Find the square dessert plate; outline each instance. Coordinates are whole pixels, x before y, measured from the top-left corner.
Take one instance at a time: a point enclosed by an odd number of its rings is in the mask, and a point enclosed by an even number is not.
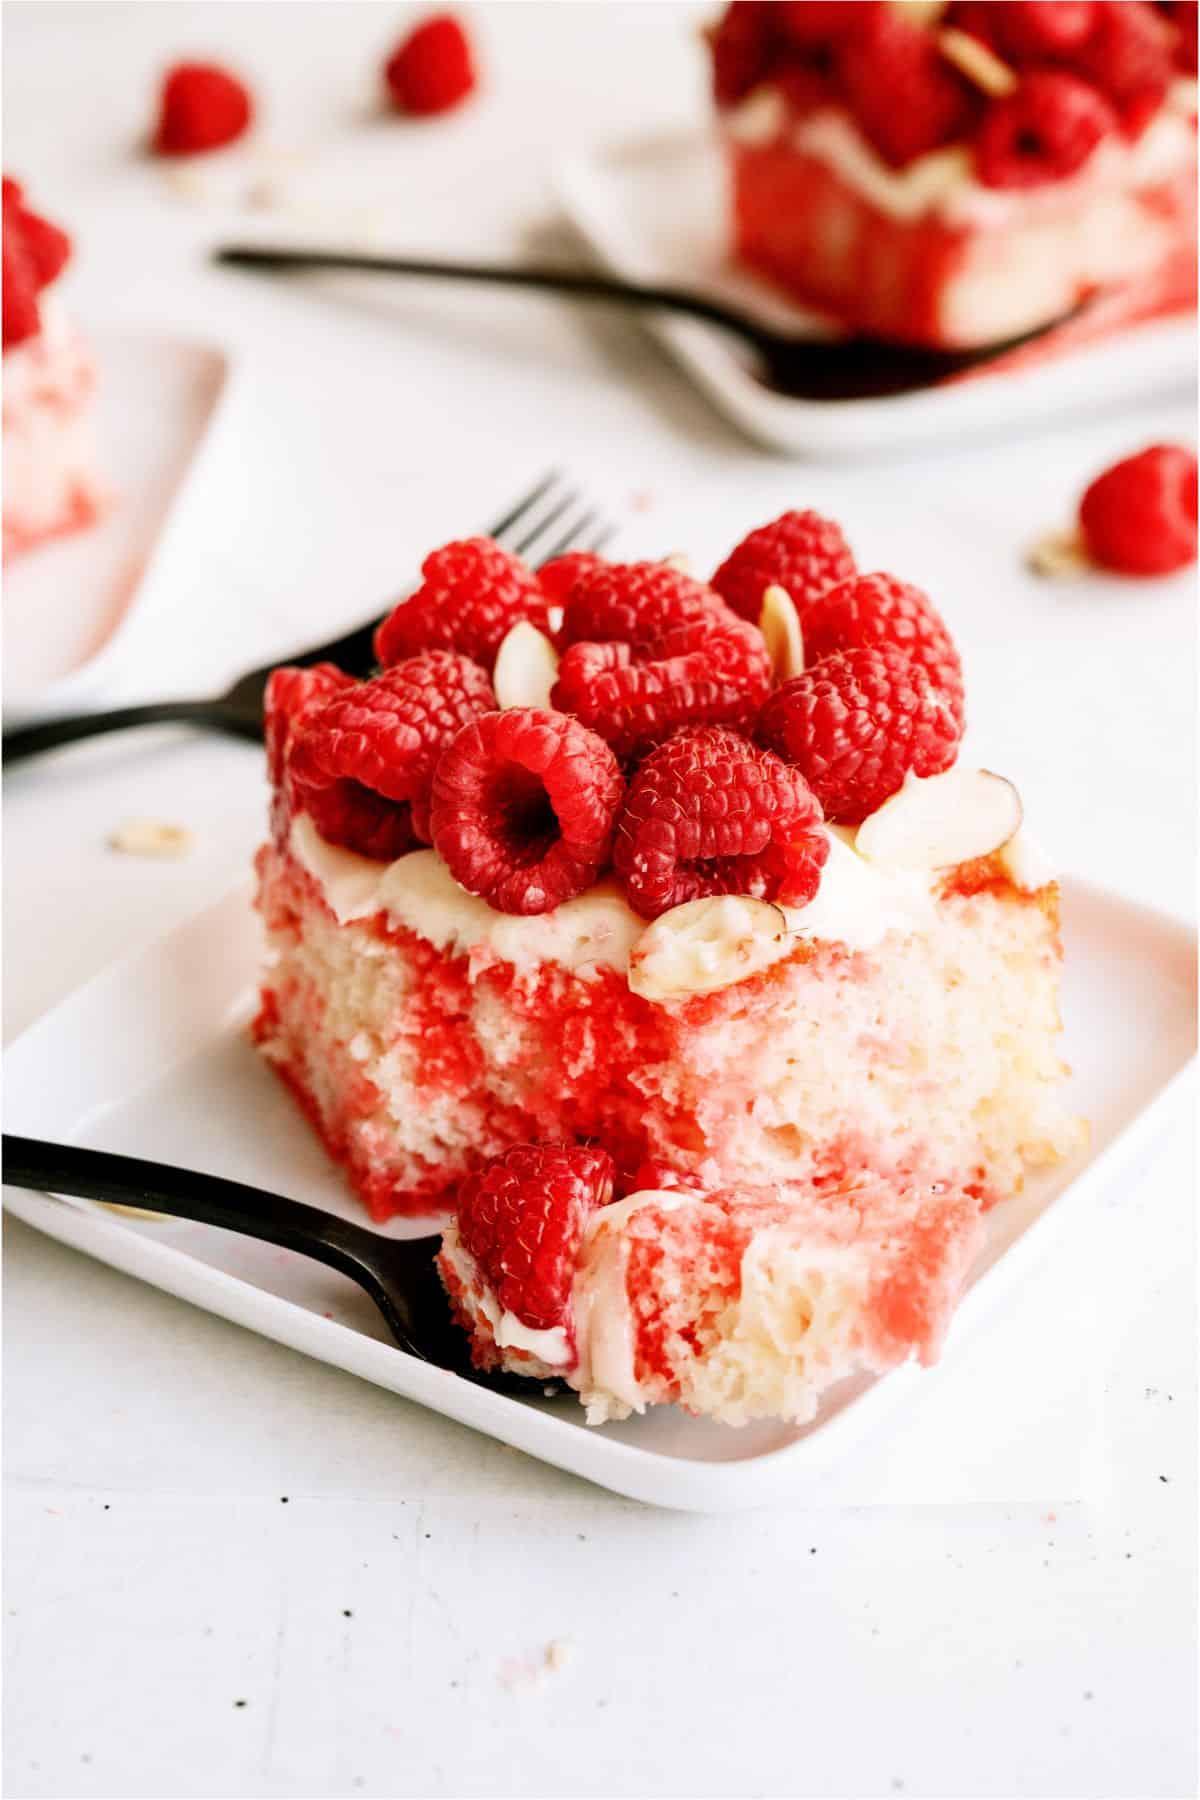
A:
[[[573,1396],[527,1402],[491,1392],[403,1353],[392,1343],[369,1300],[344,1277],[293,1253],[189,1222],[135,1215],[80,1201],[6,1189],[5,1205],[30,1225],[159,1288],[418,1402],[617,1492],[651,1504],[701,1511],[744,1509],[837,1488],[840,1461],[865,1434],[879,1432],[932,1390],[940,1372],[907,1366],[881,1379],[857,1379],[830,1393],[817,1417],[802,1429],[772,1421],[733,1430],[663,1406],[624,1422],[589,1429]],[[7,1130],[198,1168],[282,1193],[352,1218],[363,1217],[296,1107],[247,1041],[262,943],[247,890],[241,887],[178,928],[95,978],[17,1038],[4,1057]],[[1018,1308],[998,1306],[1058,1228],[1083,1227],[1101,1186],[1117,1178],[1184,1095],[1196,1044],[1195,934],[1188,926],[1089,885],[1064,882],[1066,1053],[1073,1067],[1071,1104],[1091,1121],[1091,1145],[1069,1165],[1037,1179],[992,1214],[992,1238],[953,1324],[941,1367],[981,1328],[1018,1331]],[[382,1228],[402,1237],[430,1230],[429,1222],[407,1220]]]
[[[148,333],[99,329],[86,331],[99,369],[95,425],[98,460],[112,499],[108,510],[94,526],[39,547],[15,559],[5,570],[4,708],[10,725],[94,703],[116,671],[130,639],[134,618],[169,602],[170,541],[187,531],[231,372],[226,352],[208,343]]]
[[[1075,410],[1093,410],[1195,385],[1195,321],[1190,316],[1149,322],[1022,368],[963,380],[896,397],[815,402],[783,396],[756,379],[749,351],[733,337],[701,321],[646,312],[652,330],[721,410],[747,434],[773,448],[792,453],[877,455],[917,444],[1013,430]],[[626,280],[677,284],[727,301],[774,328],[819,336],[820,321],[732,262],[727,248],[728,192],[722,157],[715,133],[675,132],[591,150],[562,161],[555,174],[558,197],[572,224],[603,263]]]

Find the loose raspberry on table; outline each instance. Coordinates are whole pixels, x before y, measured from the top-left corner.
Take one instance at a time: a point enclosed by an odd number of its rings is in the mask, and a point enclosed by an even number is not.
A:
[[[555,557],[540,566],[537,572],[537,578],[549,605],[562,607],[570,589],[580,574],[604,566],[604,559],[595,553],[583,551],[571,551]]]
[[[1041,69],[1032,71],[1011,95],[992,102],[986,111],[975,142],[976,171],[984,185],[995,188],[1029,188],[1069,177],[1085,164],[1101,140],[1119,130],[1119,121],[1113,106],[1096,87],[1063,70]]]
[[[934,35],[885,3],[862,6],[862,19],[840,48],[841,79],[853,113],[864,134],[889,164],[899,167],[966,134],[975,116],[977,94],[939,52]]]
[[[732,731],[717,727],[682,729],[648,756],[633,778],[618,823],[613,852],[614,867],[633,909],[649,920],[678,905],[710,895],[737,894],[803,906],[815,896],[829,848],[820,806],[800,773]]]
[[[805,608],[816,596],[856,573],[855,559],[838,525],[812,510],[786,512],[779,518],[750,532],[721,564],[712,578],[712,586],[738,615],[756,625],[759,620],[766,588],[776,584],[787,590],[803,620]]]
[[[805,661],[809,667],[838,652],[867,645],[896,648],[924,670],[933,685],[945,692],[960,728],[963,720],[964,690],[961,659],[947,626],[927,595],[917,587],[884,573],[859,575],[826,592],[806,609],[803,626]]]
[[[716,104],[721,107],[732,106],[746,96],[769,73],[777,41],[776,20],[777,8],[773,0],[733,0],[710,33],[713,93]]]
[[[384,70],[384,80],[392,105],[403,113],[419,116],[439,115],[460,105],[478,86],[476,62],[469,37],[459,19],[450,14],[440,14],[423,21],[401,41],[388,58]]]
[[[858,824],[898,790],[909,771],[922,778],[950,768],[956,757],[961,733],[948,698],[932,685],[924,670],[895,648],[868,646],[836,653],[775,691],[762,710],[756,734],[760,742],[801,771],[831,822]]]
[[[1084,494],[1078,517],[1086,548],[1095,562],[1114,571],[1135,575],[1156,575],[1178,570],[1197,559],[1197,456],[1178,445],[1156,445],[1120,462],[1093,481]]]
[[[571,1302],[577,1257],[583,1234],[593,1214],[611,1200],[614,1176],[612,1159],[602,1149],[564,1144],[516,1145],[490,1161],[460,1184],[457,1200],[458,1239],[476,1263],[501,1308],[534,1330],[572,1329]]]
[[[441,650],[425,652],[387,669],[373,679],[333,695],[316,713],[309,716],[299,734],[291,762],[297,791],[307,800],[312,791],[350,780],[390,802],[409,804],[415,835],[430,842],[429,807],[434,771],[439,756],[465,725],[495,709],[495,698],[488,675],[467,657]]]
[[[433,842],[459,884],[501,912],[524,915],[545,913],[589,888],[608,861],[624,784],[618,763],[606,743],[574,718],[534,708],[512,708],[489,714],[462,730],[439,760],[434,777],[431,825]]]
[[[1137,137],[1160,107],[1171,81],[1177,34],[1169,20],[1144,0],[1095,0],[1093,27],[1088,39],[1072,57],[1072,68],[1098,86],[1114,104],[1127,137]]]
[[[153,149],[163,156],[180,156],[207,152],[231,143],[243,136],[253,122],[254,106],[249,89],[235,74],[215,64],[179,63],[166,73],[160,95],[158,120],[153,137]]]
[[[423,582],[414,593],[400,601],[376,631],[374,649],[380,664],[390,665],[429,649],[449,649],[471,658],[490,673],[501,641],[513,625],[523,619],[546,631],[548,624],[548,601],[534,574],[516,557],[490,539],[477,537],[452,542],[428,554],[422,565]]]
[[[559,640],[566,646],[551,697],[554,707],[574,715],[605,739],[621,758],[636,758],[683,724],[709,722],[749,727],[771,683],[770,661],[760,632],[737,617],[714,591],[665,563],[606,564],[581,574],[568,592]]]

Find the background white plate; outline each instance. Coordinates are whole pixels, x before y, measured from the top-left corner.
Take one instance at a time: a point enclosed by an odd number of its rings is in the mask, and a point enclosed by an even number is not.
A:
[[[346,1278],[294,1254],[183,1221],[136,1219],[84,1203],[9,1191],[6,1205],[49,1234],[205,1308],[418,1401],[618,1492],[656,1504],[702,1510],[749,1508],[815,1489],[855,1437],[929,1391],[938,1374],[907,1367],[882,1380],[845,1383],[804,1429],[769,1423],[732,1431],[664,1407],[621,1424],[589,1429],[574,1399],[526,1403],[493,1393],[411,1358],[392,1345],[369,1301]],[[21,1036],[5,1056],[8,1130],[72,1140],[221,1174],[362,1218],[292,1102],[246,1041],[259,957],[259,930],[243,888],[92,981]],[[945,1356],[988,1316],[988,1300],[1012,1285],[1033,1242],[1043,1242],[1051,1221],[1086,1212],[1089,1195],[1137,1148],[1181,1086],[1195,1046],[1194,933],[1184,925],[1081,883],[1065,883],[1067,1054],[1075,1069],[1071,1101],[1093,1124],[1089,1152],[996,1210],[986,1265],[996,1272],[967,1295],[953,1328]],[[406,1220],[389,1228],[400,1236],[429,1228]],[[1012,1319],[991,1309],[996,1330],[1017,1329]]]
[[[1191,317],[1150,322],[1030,368],[886,399],[814,402],[783,397],[760,383],[751,372],[749,352],[736,340],[702,322],[645,313],[654,331],[723,411],[752,437],[783,451],[823,454],[878,454],[925,442],[1018,429],[1074,411],[1145,400],[1154,394],[1194,389],[1196,361],[1195,324]],[[556,172],[559,197],[575,227],[612,271],[635,281],[670,282],[725,298],[775,327],[811,332],[817,321],[767,285],[732,265],[727,254],[728,206],[722,157],[714,134],[678,133],[645,138],[571,157]]]
[[[96,432],[100,472],[114,493],[111,509],[96,526],[52,542],[15,559],[4,571],[4,707],[10,724],[92,703],[116,665],[134,614],[169,601],[161,572],[169,535],[177,533],[202,472],[201,461],[228,380],[229,362],[223,350],[195,340],[103,329],[86,331],[99,367]]]

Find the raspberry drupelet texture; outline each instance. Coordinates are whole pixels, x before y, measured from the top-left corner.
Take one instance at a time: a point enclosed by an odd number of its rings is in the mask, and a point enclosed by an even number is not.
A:
[[[995,188],[1025,188],[1065,179],[1084,166],[1101,140],[1116,133],[1120,124],[1114,107],[1096,87],[1063,70],[1040,69],[1032,71],[1011,95],[992,103],[982,123],[975,144],[976,168],[983,184]]]
[[[491,673],[498,647],[511,626],[524,619],[545,631],[548,625],[548,600],[535,575],[519,559],[488,538],[478,537],[452,542],[431,553],[422,564],[423,584],[410,596],[398,603],[376,632],[375,649],[378,660],[386,667],[429,649],[452,650],[467,656]]]
[[[1197,458],[1191,451],[1176,445],[1156,445],[1120,462],[1093,481],[1084,494],[1079,511],[1080,528],[1090,557],[1101,566],[1123,573],[1146,576],[1170,573],[1197,559]]]
[[[640,756],[681,726],[705,722],[748,729],[770,686],[770,660],[760,632],[736,616],[714,591],[664,563],[604,564],[581,573],[567,594],[560,640],[566,647],[551,698],[554,707],[577,716],[625,759]]]
[[[440,14],[422,21],[394,50],[384,66],[384,82],[393,108],[413,116],[430,116],[450,111],[462,103],[477,87],[478,77],[470,40],[461,22],[451,14]]]
[[[682,730],[650,754],[633,777],[618,823],[612,861],[633,909],[649,920],[671,908],[708,895],[737,894],[803,906],[815,896],[829,848],[819,804],[800,773],[731,731],[711,726]]]
[[[566,1328],[571,1335],[571,1297],[579,1247],[591,1215],[612,1199],[614,1172],[611,1158],[601,1149],[562,1144],[520,1145],[502,1153],[462,1183],[457,1197],[458,1238],[474,1259],[501,1306],[533,1330]]]
[[[152,147],[159,155],[176,156],[204,153],[227,145],[243,136],[253,121],[253,102],[248,88],[236,75],[217,65],[202,63],[180,63],[168,71],[163,83]]]
[[[584,573],[604,566],[603,559],[595,553],[583,551],[571,551],[555,557],[542,565],[537,572],[537,578],[548,601],[553,606],[562,606],[565,602],[567,595],[577,578]]]
[[[716,571],[711,584],[737,615],[757,625],[766,588],[776,584],[786,589],[802,617],[809,602],[831,587],[851,577],[857,569],[854,558],[839,527],[815,511],[791,511],[748,534]]]
[[[804,615],[803,632],[806,663],[811,667],[830,654],[867,645],[896,648],[924,669],[931,682],[948,696],[959,728],[963,723],[964,691],[961,659],[949,631],[933,603],[920,588],[883,573],[856,576],[830,590],[810,605]]]
[[[305,721],[336,693],[356,685],[353,678],[330,663],[321,663],[308,667],[284,666],[271,671],[264,694],[264,733],[268,771],[273,793],[271,815],[272,835],[279,845],[285,843],[297,802],[290,767],[291,752],[298,732]]]
[[[584,892],[596,880],[608,860],[624,785],[617,760],[604,741],[574,718],[538,709],[515,708],[491,713],[462,730],[439,760],[434,778],[431,828],[434,844],[459,884],[503,913],[541,914]]]
[[[385,670],[373,679],[335,694],[300,727],[292,759],[292,773],[298,792],[308,799],[313,793],[349,780],[388,801],[409,804],[415,836],[430,842],[429,803],[435,765],[441,753],[465,725],[496,708],[489,676],[466,656],[441,650],[425,652]]]
[[[763,709],[756,732],[759,741],[801,771],[830,821],[857,825],[899,789],[909,771],[922,778],[944,771],[954,763],[961,733],[947,697],[932,685],[924,670],[895,648],[868,646],[836,653],[774,692]]]

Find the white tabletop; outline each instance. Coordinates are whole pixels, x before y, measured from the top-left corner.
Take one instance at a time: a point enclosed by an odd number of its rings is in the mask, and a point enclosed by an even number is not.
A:
[[[995,1417],[974,1416],[965,1366],[914,1419],[912,1432],[846,1470],[846,1501],[740,1518],[677,1517],[626,1503],[148,1289],[10,1223],[7,1233],[7,1791],[14,1796],[1096,1795],[1182,1795],[1194,1792],[1194,1426],[1190,1144],[1172,1135],[974,1354],[996,1377],[1016,1333],[1036,1374]],[[1192,909],[1193,581],[1048,587],[1022,572],[1021,545],[1065,516],[1085,479],[1125,449],[1195,433],[1188,400],[1017,441],[875,464],[789,463],[754,449],[718,418],[629,321],[540,301],[415,287],[281,286],[203,269],[200,253],[227,216],[169,192],[158,169],[131,156],[155,70],[184,52],[227,54],[261,86],[292,202],[398,246],[513,254],[554,225],[546,172],[557,153],[700,114],[704,79],[691,6],[514,4],[476,9],[490,77],[486,97],[455,119],[410,127],[369,117],[370,76],[403,8],[280,4],[6,6],[5,162],[79,237],[71,300],[82,318],[215,337],[239,356],[206,557],[178,568],[170,623],[138,633],[113,693],[203,692],[236,668],[368,614],[442,539],[480,526],[549,463],[563,464],[615,516],[629,554],[687,549],[703,571],[748,527],[791,505],[815,505],[842,520],[863,561],[926,583],[964,645],[976,747],[1023,788],[1030,820],[1064,866],[1178,913]],[[6,1032],[9,1037],[106,962],[216,896],[245,869],[264,822],[260,759],[251,748],[164,731],[83,748],[12,775],[6,789]],[[113,855],[105,838],[129,814],[178,820],[195,831],[195,853],[174,865]]]

